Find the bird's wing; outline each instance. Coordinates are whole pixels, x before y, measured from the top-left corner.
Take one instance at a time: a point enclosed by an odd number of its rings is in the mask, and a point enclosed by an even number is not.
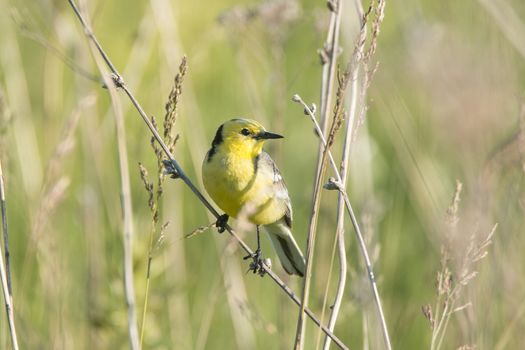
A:
[[[286,185],[275,163],[271,157],[265,152],[261,152],[257,160],[257,167],[259,171],[267,171],[271,172],[268,174],[272,179],[271,187],[271,192],[276,200],[281,203],[285,206],[285,213],[283,218],[287,226],[290,228],[292,227],[293,215],[291,203]]]

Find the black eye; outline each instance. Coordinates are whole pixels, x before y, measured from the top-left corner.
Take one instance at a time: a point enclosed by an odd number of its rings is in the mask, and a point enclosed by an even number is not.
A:
[[[250,132],[247,128],[243,128],[240,133],[245,136],[251,135],[250,134]]]

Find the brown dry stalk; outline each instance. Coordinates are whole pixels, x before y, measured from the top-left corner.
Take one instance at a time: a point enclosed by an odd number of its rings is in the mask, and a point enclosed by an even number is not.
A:
[[[169,95],[168,100],[165,107],[166,113],[163,126],[164,128],[164,140],[168,146],[171,152],[173,152],[178,136],[179,135],[174,136],[172,130],[174,124],[176,120],[177,113],[177,109],[182,91],[182,84],[187,71],[187,60],[186,56],[183,56],[179,68],[179,70],[174,79],[174,85]]]

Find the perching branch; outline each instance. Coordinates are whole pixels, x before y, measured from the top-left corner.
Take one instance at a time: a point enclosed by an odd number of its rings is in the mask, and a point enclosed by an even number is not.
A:
[[[126,85],[122,77],[116,69],[91,30],[87,25],[77,6],[73,0],[68,0],[73,10],[80,21],[86,35],[92,42],[112,73],[111,79],[116,87],[122,89],[126,94],[146,124],[164,152],[170,164],[177,173],[178,177],[187,185],[194,194],[215,217],[219,218],[219,214],[188,177],[175,159],[167,146],[153,125],[137,100]],[[266,274],[298,305],[300,305],[300,300],[286,284],[264,263],[262,267]],[[305,307],[304,311],[312,320],[319,327],[342,349],[349,349],[346,345],[323,325],[311,310]],[[253,252],[250,248],[235,232],[228,224],[225,228],[239,244],[245,252],[251,255]]]

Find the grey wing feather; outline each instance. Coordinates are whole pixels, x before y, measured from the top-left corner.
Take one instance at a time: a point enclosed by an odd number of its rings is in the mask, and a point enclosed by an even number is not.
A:
[[[265,152],[261,152],[258,158],[258,162],[265,163],[268,165],[267,169],[273,169],[273,192],[276,198],[284,202],[286,209],[285,213],[283,218],[287,226],[290,228],[292,227],[293,215],[291,203],[286,185],[283,178],[280,173],[280,172],[272,158]],[[263,167],[259,167],[260,169]]]

